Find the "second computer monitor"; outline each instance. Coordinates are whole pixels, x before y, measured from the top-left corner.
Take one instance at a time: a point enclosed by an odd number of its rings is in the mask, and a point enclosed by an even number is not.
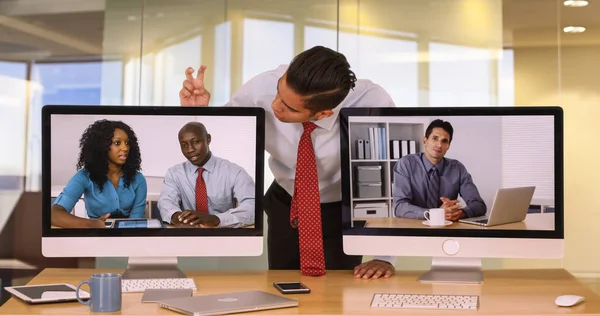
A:
[[[563,178],[562,139],[563,125],[562,110],[558,107],[518,107],[476,108],[410,108],[342,109],[340,114],[341,130],[342,172],[344,231],[344,249],[347,254],[430,256],[443,261],[460,258],[467,267],[472,257],[477,265],[481,257],[518,258],[560,258],[563,254]]]

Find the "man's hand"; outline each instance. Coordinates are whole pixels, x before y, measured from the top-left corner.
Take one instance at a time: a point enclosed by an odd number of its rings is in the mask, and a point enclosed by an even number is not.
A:
[[[90,228],[106,228],[105,221],[110,217],[110,213],[108,213],[96,219],[91,219],[90,222]]]
[[[395,267],[388,262],[381,260],[372,260],[367,262],[362,263],[354,268],[354,274],[356,278],[360,278],[367,279],[371,278],[373,279],[377,279],[381,277],[388,278],[392,276],[395,272]]]
[[[193,77],[194,69],[190,67],[187,68],[185,72],[186,78],[183,82],[183,86],[179,94],[181,106],[208,106],[211,96],[209,91],[205,89],[204,80],[204,74],[207,67],[208,66],[202,65],[198,71],[196,78]]]
[[[197,211],[190,210],[186,210],[182,212],[177,216],[177,221],[181,223],[199,227],[204,228],[217,227],[220,223],[220,219],[216,216],[207,214]]]
[[[452,221],[456,221],[466,216],[462,210],[458,210],[456,211],[450,212],[446,212],[445,216],[446,220]]]
[[[464,212],[462,211],[462,207],[459,203],[459,200],[451,200],[445,197],[442,197],[440,198],[443,203],[441,207],[439,207],[445,209],[445,219],[451,221],[456,221],[461,218],[464,217]]]

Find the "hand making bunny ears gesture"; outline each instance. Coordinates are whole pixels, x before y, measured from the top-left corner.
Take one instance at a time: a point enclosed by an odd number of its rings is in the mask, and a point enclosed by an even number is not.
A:
[[[206,65],[202,65],[198,71],[195,79],[193,76],[194,70],[192,67],[188,67],[185,72],[186,78],[183,82],[183,86],[179,93],[180,101],[182,106],[208,106],[210,99],[210,92],[205,89],[204,80],[204,74],[207,67]]]

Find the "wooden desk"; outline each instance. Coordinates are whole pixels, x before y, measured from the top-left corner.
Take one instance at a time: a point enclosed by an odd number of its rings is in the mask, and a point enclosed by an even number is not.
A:
[[[350,271],[329,271],[325,277],[302,277],[298,271],[200,271],[188,272],[188,277],[194,277],[198,288],[196,295],[221,293],[248,290],[261,290],[276,294],[280,293],[271,285],[275,281],[301,281],[313,290],[311,294],[287,295],[299,301],[299,307],[240,314],[245,315],[267,314],[272,315],[336,315],[349,314],[356,315],[379,314],[392,315],[405,314],[496,315],[553,315],[558,314],[581,315],[600,315],[600,298],[589,288],[581,283],[564,269],[549,269],[547,270],[502,270],[484,271],[485,282],[481,285],[421,284],[415,280],[422,272],[410,271],[400,271],[391,279],[369,280],[355,279]],[[461,311],[369,308],[373,293],[458,294],[480,295],[480,311]],[[29,305],[12,297],[7,303],[0,308],[0,314],[21,315],[90,315],[90,308],[76,302],[39,305]],[[123,272],[118,270],[64,269],[45,269],[28,284],[67,282],[76,285],[82,280],[97,272]],[[181,315],[158,307],[153,303],[141,303],[142,293],[125,293],[123,297],[122,311],[116,315]],[[570,308],[558,307],[553,303],[556,297],[564,294],[575,294],[586,297],[585,303]]]
[[[488,230],[492,229],[497,230],[554,230],[554,213],[537,213],[535,214],[527,214],[526,218],[523,222],[512,223],[488,227],[470,224],[461,223],[457,221],[448,226],[442,227],[430,227],[423,224],[423,220],[411,219],[395,217],[387,218],[355,218],[352,220],[362,220],[366,221],[365,227],[374,228],[412,228],[429,229],[433,228],[438,229],[479,229]]]

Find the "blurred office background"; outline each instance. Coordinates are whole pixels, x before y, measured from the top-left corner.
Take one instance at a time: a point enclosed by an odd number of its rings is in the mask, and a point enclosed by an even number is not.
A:
[[[16,243],[26,234],[39,234],[39,197],[41,173],[41,107],[45,104],[157,105],[174,106],[179,104],[178,95],[187,66],[208,65],[206,84],[212,94],[212,105],[221,105],[245,82],[255,75],[290,61],[293,56],[314,45],[324,45],[344,53],[359,78],[368,78],[384,87],[399,107],[561,105],[565,112],[565,221],[566,247],[564,260],[484,260],[486,268],[564,267],[572,272],[587,276],[600,275],[600,253],[591,251],[588,245],[600,240],[600,230],[594,228],[600,220],[594,196],[600,189],[595,163],[600,151],[596,138],[598,134],[600,66],[600,0],[576,1],[546,0],[107,0],[1,0],[0,5],[0,189],[0,229],[16,216],[18,222],[35,222],[33,230],[13,232],[15,242],[2,249],[19,248]],[[181,261],[184,268],[266,269],[266,254],[257,258],[192,258]],[[430,262],[425,258],[399,258],[396,266],[401,269],[424,269]],[[103,267],[123,266],[124,261],[117,259],[101,259],[92,264]],[[35,261],[37,253],[26,253],[23,260]],[[33,214],[24,221],[18,219],[21,211]],[[273,179],[267,167],[265,189]],[[540,161],[550,158],[540,151]],[[32,197],[27,199],[19,198],[22,193]]]

